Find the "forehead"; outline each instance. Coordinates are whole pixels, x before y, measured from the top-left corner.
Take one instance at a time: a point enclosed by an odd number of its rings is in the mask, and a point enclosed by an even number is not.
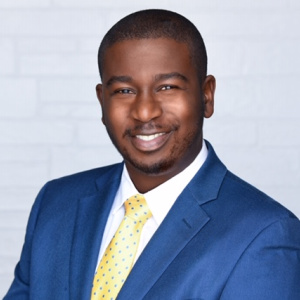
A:
[[[114,44],[105,51],[103,59],[103,81],[108,77],[116,75],[120,75],[141,76],[146,74],[151,75],[168,72],[192,72],[191,76],[195,73],[194,66],[192,63],[189,50],[185,43],[178,42],[172,39],[162,38],[148,39],[141,39],[125,40]]]

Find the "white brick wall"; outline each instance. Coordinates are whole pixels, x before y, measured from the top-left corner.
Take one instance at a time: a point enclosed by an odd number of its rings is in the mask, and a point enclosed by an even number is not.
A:
[[[156,7],[172,9],[190,18],[202,32],[207,45],[209,57],[209,72],[217,77],[216,109],[215,115],[205,123],[205,137],[213,143],[219,155],[231,170],[268,193],[300,216],[300,129],[300,93],[299,89],[300,73],[300,0],[218,0],[202,1],[156,0],[150,1],[124,0],[110,1],[88,0],[0,0],[0,198],[0,297],[5,293],[12,278],[14,266],[18,259],[22,245],[28,214],[35,197],[42,184],[49,179],[118,161],[120,157],[111,144],[101,123],[101,111],[95,95],[95,86],[99,80],[96,62],[97,50],[101,38],[108,28],[126,14],[139,9]]]

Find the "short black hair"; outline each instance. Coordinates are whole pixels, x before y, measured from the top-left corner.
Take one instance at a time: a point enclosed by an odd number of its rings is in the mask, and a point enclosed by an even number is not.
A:
[[[188,48],[194,65],[201,84],[207,75],[207,55],[205,45],[202,37],[200,33],[193,23],[186,18],[179,14],[171,11],[158,9],[148,9],[135,12],[123,18],[114,25],[105,35],[100,45],[98,53],[98,65],[101,79],[103,74],[103,68],[104,56],[107,49],[116,43],[127,40],[157,38],[168,38],[186,44]]]

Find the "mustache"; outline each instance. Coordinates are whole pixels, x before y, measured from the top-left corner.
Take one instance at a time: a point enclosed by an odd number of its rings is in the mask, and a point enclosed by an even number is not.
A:
[[[177,130],[179,127],[179,125],[166,125],[158,124],[154,122],[148,122],[150,123],[141,124],[137,125],[132,128],[130,128],[126,129],[123,135],[123,137],[127,136],[125,135],[134,136],[138,134],[146,134],[150,132],[153,132],[154,129],[159,131],[160,132],[169,132]]]

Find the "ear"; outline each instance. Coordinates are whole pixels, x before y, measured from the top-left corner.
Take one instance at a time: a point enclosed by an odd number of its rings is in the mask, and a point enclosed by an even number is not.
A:
[[[102,119],[101,119],[103,124],[105,125],[105,123],[103,113],[103,95],[102,84],[98,84],[96,87],[96,91],[97,97],[101,106],[102,112]]]
[[[204,101],[204,117],[206,118],[210,118],[212,115],[214,111],[214,97],[216,85],[216,81],[214,76],[210,75],[209,75],[205,78],[202,89],[203,93]]]

